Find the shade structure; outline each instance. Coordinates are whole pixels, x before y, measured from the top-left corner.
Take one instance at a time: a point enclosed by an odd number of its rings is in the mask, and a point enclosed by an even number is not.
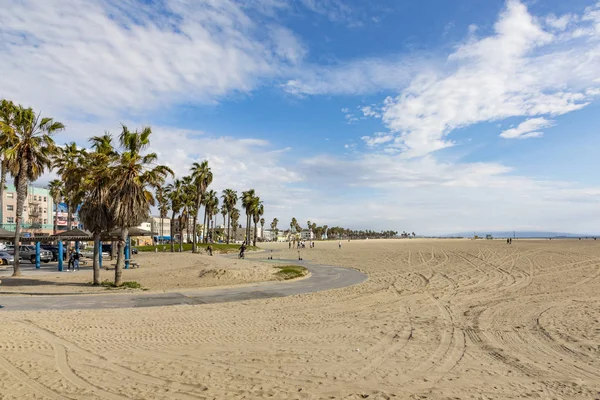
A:
[[[14,231],[10,231],[2,228],[0,228],[0,239],[14,239],[15,235],[15,233]],[[21,236],[22,237],[23,237],[22,233]]]
[[[52,236],[51,237],[58,240],[65,240],[84,241],[91,240],[92,234],[89,232],[78,229],[71,229]]]

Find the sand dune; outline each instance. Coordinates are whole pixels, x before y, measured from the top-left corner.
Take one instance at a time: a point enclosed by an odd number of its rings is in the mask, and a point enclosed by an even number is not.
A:
[[[535,398],[552,399],[600,399],[600,241],[516,241],[510,246],[500,241],[432,240],[344,242],[340,251],[335,243],[317,243],[316,248],[303,250],[304,258],[316,262],[357,268],[369,274],[368,282],[348,288],[293,297],[237,303],[122,310],[3,313],[0,328],[0,394],[2,399],[243,399],[390,399],[492,399]],[[282,257],[294,258],[295,251],[288,251],[286,245],[275,244],[270,247],[284,250]]]

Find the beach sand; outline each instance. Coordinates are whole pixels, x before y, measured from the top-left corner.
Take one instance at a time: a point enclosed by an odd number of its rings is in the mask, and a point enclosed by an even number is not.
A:
[[[271,264],[256,262],[243,262],[234,258],[226,258],[219,256],[210,256],[203,254],[181,253],[141,253],[134,256],[134,260],[142,266],[139,268],[123,270],[123,281],[136,281],[145,289],[151,291],[159,291],[235,285],[273,280],[278,278],[274,275],[278,271]],[[23,272],[24,277],[14,278],[7,276],[1,276],[0,294],[17,293],[106,293],[107,289],[103,287],[91,287],[92,277],[91,259],[86,266],[81,266],[81,270],[76,272]],[[103,268],[108,266],[110,270],[100,269],[101,280],[114,281],[114,265],[117,260],[111,261],[106,258],[103,262]],[[12,271],[12,266],[5,266],[6,271]],[[68,267],[65,262],[64,269]]]
[[[316,242],[316,248],[302,250],[304,260],[359,269],[370,275],[367,282],[348,288],[291,297],[208,305],[90,311],[0,312],[0,399],[465,399],[600,399],[600,241],[554,241],[515,240],[511,246],[502,241],[440,240],[413,240],[344,242],[341,250],[335,242]],[[294,258],[297,251],[287,251],[287,244],[270,244],[263,247],[283,250],[277,257]]]

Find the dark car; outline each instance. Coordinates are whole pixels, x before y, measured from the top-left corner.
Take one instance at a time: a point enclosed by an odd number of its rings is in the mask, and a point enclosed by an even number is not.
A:
[[[52,261],[58,261],[58,257],[59,251],[58,246],[48,245],[41,245],[41,248],[48,251],[52,252]],[[66,260],[66,255],[67,251],[66,246],[63,246],[63,260]]]
[[[111,254],[112,248],[112,244],[102,244],[102,252],[104,252],[110,254]],[[131,254],[138,254],[138,249],[134,247],[131,247]]]

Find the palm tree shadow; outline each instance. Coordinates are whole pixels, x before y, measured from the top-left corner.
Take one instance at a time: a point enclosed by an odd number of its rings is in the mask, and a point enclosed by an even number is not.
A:
[[[88,287],[92,285],[90,283],[80,282],[61,282],[49,281],[41,279],[7,277],[2,277],[0,287],[0,292],[2,292],[2,288],[25,286],[29,286],[33,287],[38,286],[46,286],[69,287]]]

